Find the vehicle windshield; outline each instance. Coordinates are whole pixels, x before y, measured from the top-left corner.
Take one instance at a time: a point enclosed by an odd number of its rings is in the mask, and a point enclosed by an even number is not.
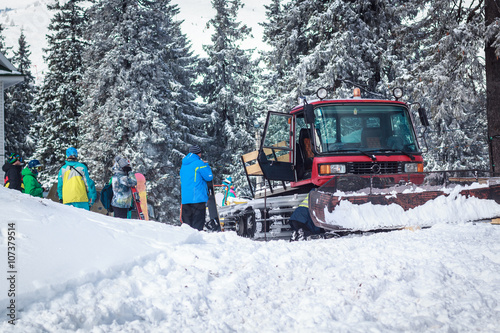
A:
[[[406,108],[395,105],[370,105],[359,104],[355,105],[328,105],[315,108],[315,133],[314,143],[317,153],[327,153],[351,151],[392,151],[417,152],[418,148],[411,122]]]

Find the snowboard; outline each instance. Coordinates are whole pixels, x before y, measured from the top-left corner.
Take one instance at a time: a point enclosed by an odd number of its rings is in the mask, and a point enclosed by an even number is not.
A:
[[[207,202],[207,206],[209,213],[209,221],[205,223],[205,226],[208,230],[213,231],[221,231],[221,227],[215,198],[214,186],[212,181],[208,181],[210,182],[207,182],[208,189],[208,193],[209,197]]]
[[[135,205],[140,220],[149,220],[147,201],[146,180],[144,175],[140,173],[134,173],[137,181],[137,185],[132,188],[132,193]]]

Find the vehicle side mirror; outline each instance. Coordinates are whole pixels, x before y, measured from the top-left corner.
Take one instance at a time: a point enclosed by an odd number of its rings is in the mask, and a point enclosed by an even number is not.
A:
[[[304,111],[305,123],[308,124],[314,124],[314,109],[313,105],[309,104],[306,104],[304,107]]]
[[[419,117],[422,125],[426,127],[430,126],[429,125],[428,117],[427,116],[425,109],[422,107],[421,106],[418,110]]]

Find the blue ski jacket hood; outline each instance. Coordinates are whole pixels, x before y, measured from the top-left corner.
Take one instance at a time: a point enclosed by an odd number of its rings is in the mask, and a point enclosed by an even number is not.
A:
[[[181,188],[182,204],[186,204],[206,202],[208,201],[208,191],[207,182],[213,179],[212,171],[209,165],[200,159],[198,155],[190,153],[185,157],[183,158],[180,173]]]

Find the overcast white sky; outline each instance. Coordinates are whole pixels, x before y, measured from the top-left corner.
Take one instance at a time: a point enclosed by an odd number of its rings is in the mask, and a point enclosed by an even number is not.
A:
[[[47,10],[46,5],[54,0],[0,0],[0,22],[5,28],[4,33],[6,45],[17,49],[20,34],[23,29],[32,52],[33,74],[39,80],[46,67],[43,62],[43,53],[42,49],[46,47],[46,39],[47,27],[50,22],[52,13]],[[192,42],[192,48],[195,53],[203,55],[202,45],[210,43],[211,32],[206,27],[206,23],[216,14],[211,5],[211,0],[172,0],[171,3],[179,5],[180,11],[177,20],[184,20],[182,27],[183,31]],[[258,23],[265,21],[265,4],[269,4],[272,0],[243,0],[244,6],[239,15],[240,20],[251,27],[253,36],[242,45],[245,48],[256,48],[261,49],[266,46],[262,43],[262,28]],[[12,9],[6,12],[6,8]]]

